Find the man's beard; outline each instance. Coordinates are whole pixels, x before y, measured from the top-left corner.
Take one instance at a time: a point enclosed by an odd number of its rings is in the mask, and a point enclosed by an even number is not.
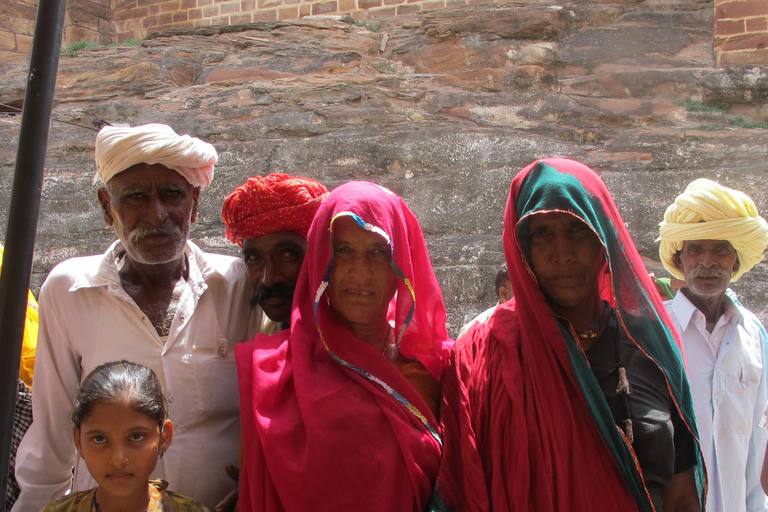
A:
[[[252,307],[260,306],[263,302],[275,297],[285,298],[291,300],[293,299],[294,291],[292,287],[280,284],[276,284],[274,287],[259,286],[255,291],[253,296],[250,301],[251,308]]]

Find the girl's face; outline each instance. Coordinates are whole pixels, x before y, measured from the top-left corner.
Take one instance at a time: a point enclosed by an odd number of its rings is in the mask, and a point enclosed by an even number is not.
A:
[[[98,499],[106,501],[110,499],[127,500],[131,498],[135,499],[140,496],[147,497],[148,480],[156,465],[159,455],[166,451],[171,442],[173,428],[170,420],[166,420],[161,431],[156,420],[148,415],[136,411],[128,404],[121,402],[101,402],[96,403],[91,412],[82,422],[80,428],[74,427],[73,432],[75,444],[86,464],[90,473],[99,485]]]

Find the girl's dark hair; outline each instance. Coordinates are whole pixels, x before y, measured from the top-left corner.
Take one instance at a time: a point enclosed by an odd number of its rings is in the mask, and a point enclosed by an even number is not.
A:
[[[102,364],[89,373],[80,386],[75,399],[75,406],[71,416],[72,422],[78,429],[91,412],[95,404],[100,401],[111,402],[125,402],[138,412],[148,415],[156,420],[161,428],[168,414],[166,402],[162,387],[156,374],[150,368],[127,361],[122,360]]]

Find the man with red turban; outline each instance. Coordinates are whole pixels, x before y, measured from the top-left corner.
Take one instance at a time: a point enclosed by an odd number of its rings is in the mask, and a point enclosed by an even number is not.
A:
[[[267,318],[262,323],[262,333],[271,334],[290,325],[293,294],[306,249],[307,233],[317,210],[328,194],[327,188],[315,180],[276,173],[265,176],[250,177],[246,183],[238,187],[225,199],[222,210],[222,217],[226,227],[225,234],[229,240],[241,246],[245,267],[246,278],[254,289],[254,295],[251,302],[253,306],[259,306]]]

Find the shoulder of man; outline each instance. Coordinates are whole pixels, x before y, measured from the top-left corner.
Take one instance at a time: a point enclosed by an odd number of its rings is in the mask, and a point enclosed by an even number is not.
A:
[[[742,305],[737,303],[734,303],[742,318],[744,327],[751,336],[762,340],[763,344],[768,344],[768,333],[766,330],[764,325],[756,315]]]
[[[50,272],[43,283],[41,291],[53,289],[57,291],[66,291],[80,278],[87,275],[95,276],[104,260],[105,254],[94,255],[71,258],[58,263]]]

